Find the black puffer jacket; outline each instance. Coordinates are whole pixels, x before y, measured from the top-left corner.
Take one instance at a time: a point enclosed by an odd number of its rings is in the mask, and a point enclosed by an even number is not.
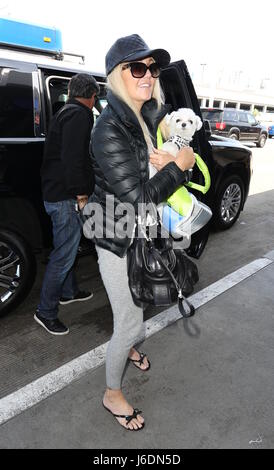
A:
[[[175,191],[177,187],[185,181],[187,176],[187,172],[182,172],[173,161],[167,165],[149,180],[149,157],[147,145],[140,125],[135,115],[130,108],[115,95],[109,91],[107,98],[108,104],[98,119],[91,135],[90,149],[95,179],[95,186],[91,201],[98,203],[103,209],[104,225],[107,221],[108,230],[104,230],[103,237],[95,235],[92,240],[99,246],[113,252],[120,257],[124,257],[131,242],[131,235],[120,239],[119,234],[118,223],[123,214],[114,216],[111,221],[111,210],[107,210],[106,197],[109,201],[109,209],[111,205],[111,194],[114,198],[114,214],[118,205],[122,203],[131,203],[136,210],[140,199],[141,185],[144,181],[146,195],[157,205],[166,199]],[[164,105],[161,110],[157,110],[157,102],[153,99],[143,105],[142,114],[150,132],[155,146],[158,125],[168,111],[170,106]],[[86,237],[90,236],[88,226],[84,231]],[[111,222],[113,226],[111,230]]]

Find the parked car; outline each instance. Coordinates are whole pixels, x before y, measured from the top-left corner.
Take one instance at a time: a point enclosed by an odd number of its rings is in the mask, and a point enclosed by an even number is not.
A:
[[[266,112],[259,112],[256,116],[256,118],[260,124],[266,127],[268,132],[268,137],[271,138],[273,137],[274,133],[274,112],[268,112],[270,111]]]
[[[7,313],[20,303],[26,296],[30,290],[35,278],[36,268],[36,254],[46,247],[50,247],[51,239],[50,221],[43,207],[40,182],[40,171],[44,143],[50,119],[56,109],[64,104],[70,78],[79,71],[87,71],[84,65],[76,65],[57,55],[27,49],[18,51],[16,47],[8,48],[0,45],[0,212],[0,315]],[[221,229],[228,229],[234,224],[243,208],[248,195],[251,173],[251,151],[240,143],[210,134],[207,121],[201,130],[196,133],[193,143],[194,150],[203,157],[209,168],[212,180],[211,190],[205,195],[195,194],[212,208],[214,225]],[[185,61],[180,61],[171,64],[161,72],[161,81],[166,97],[166,102],[171,103],[173,110],[182,107],[191,107],[201,118],[201,112],[193,85]],[[197,258],[202,252],[207,240],[208,231],[201,230],[193,238],[188,254]],[[101,88],[100,99],[105,106],[106,79],[103,74],[93,73]],[[193,180],[202,184],[200,172],[193,169]]]
[[[272,124],[268,126],[268,134],[269,138],[272,138],[274,135],[274,124]]]
[[[274,133],[274,122],[260,121],[261,124],[266,127],[268,133],[268,137],[271,138],[273,137]]]
[[[227,137],[235,140],[255,142],[257,147],[264,147],[268,135],[267,128],[259,123],[251,113],[243,110],[239,110],[232,108],[227,108],[223,109],[217,108],[201,108],[203,119],[207,120],[210,122],[212,133],[225,137]]]

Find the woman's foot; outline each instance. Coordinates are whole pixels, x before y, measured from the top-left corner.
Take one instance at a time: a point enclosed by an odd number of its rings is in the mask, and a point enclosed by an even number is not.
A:
[[[133,348],[131,348],[128,359],[138,368],[144,371],[146,371],[150,369],[150,363],[146,355],[147,354],[142,353],[137,350]]]
[[[103,406],[110,412],[114,415],[119,415],[119,417],[115,416],[120,425],[129,430],[136,431],[141,430],[144,426],[144,418],[140,414],[141,412],[137,410],[134,410],[132,406],[130,406],[123,395],[121,390],[115,390],[107,389],[104,396],[103,401]],[[121,415],[126,417],[120,417]],[[133,417],[130,419],[131,415]]]

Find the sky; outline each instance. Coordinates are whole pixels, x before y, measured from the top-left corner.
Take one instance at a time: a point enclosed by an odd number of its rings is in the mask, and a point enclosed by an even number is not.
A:
[[[274,21],[274,0],[262,0],[258,2],[243,0],[133,0],[76,0],[72,2],[68,0],[0,0],[0,16],[58,28],[62,30],[64,51],[85,54],[87,65],[94,71],[104,71],[104,57],[109,48],[118,37],[135,33],[139,33],[151,48],[163,47],[170,52],[172,60],[185,59],[193,78],[200,79],[202,75],[213,78],[219,74],[245,78],[249,80],[264,80],[268,87],[273,84],[272,96],[274,96],[274,62],[271,57],[274,43],[273,27]]]

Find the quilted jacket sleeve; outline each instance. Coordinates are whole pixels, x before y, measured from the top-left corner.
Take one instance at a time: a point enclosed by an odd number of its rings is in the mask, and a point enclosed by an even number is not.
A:
[[[118,198],[122,202],[132,203],[136,208],[140,198],[142,180],[139,162],[137,157],[132,150],[128,138],[121,126],[113,120],[109,121],[103,119],[93,130],[91,142],[91,151],[106,180],[112,191]],[[151,199],[156,205],[168,198],[186,179],[186,172],[182,172],[176,164],[173,162],[167,165],[152,178],[145,183],[145,189]]]

